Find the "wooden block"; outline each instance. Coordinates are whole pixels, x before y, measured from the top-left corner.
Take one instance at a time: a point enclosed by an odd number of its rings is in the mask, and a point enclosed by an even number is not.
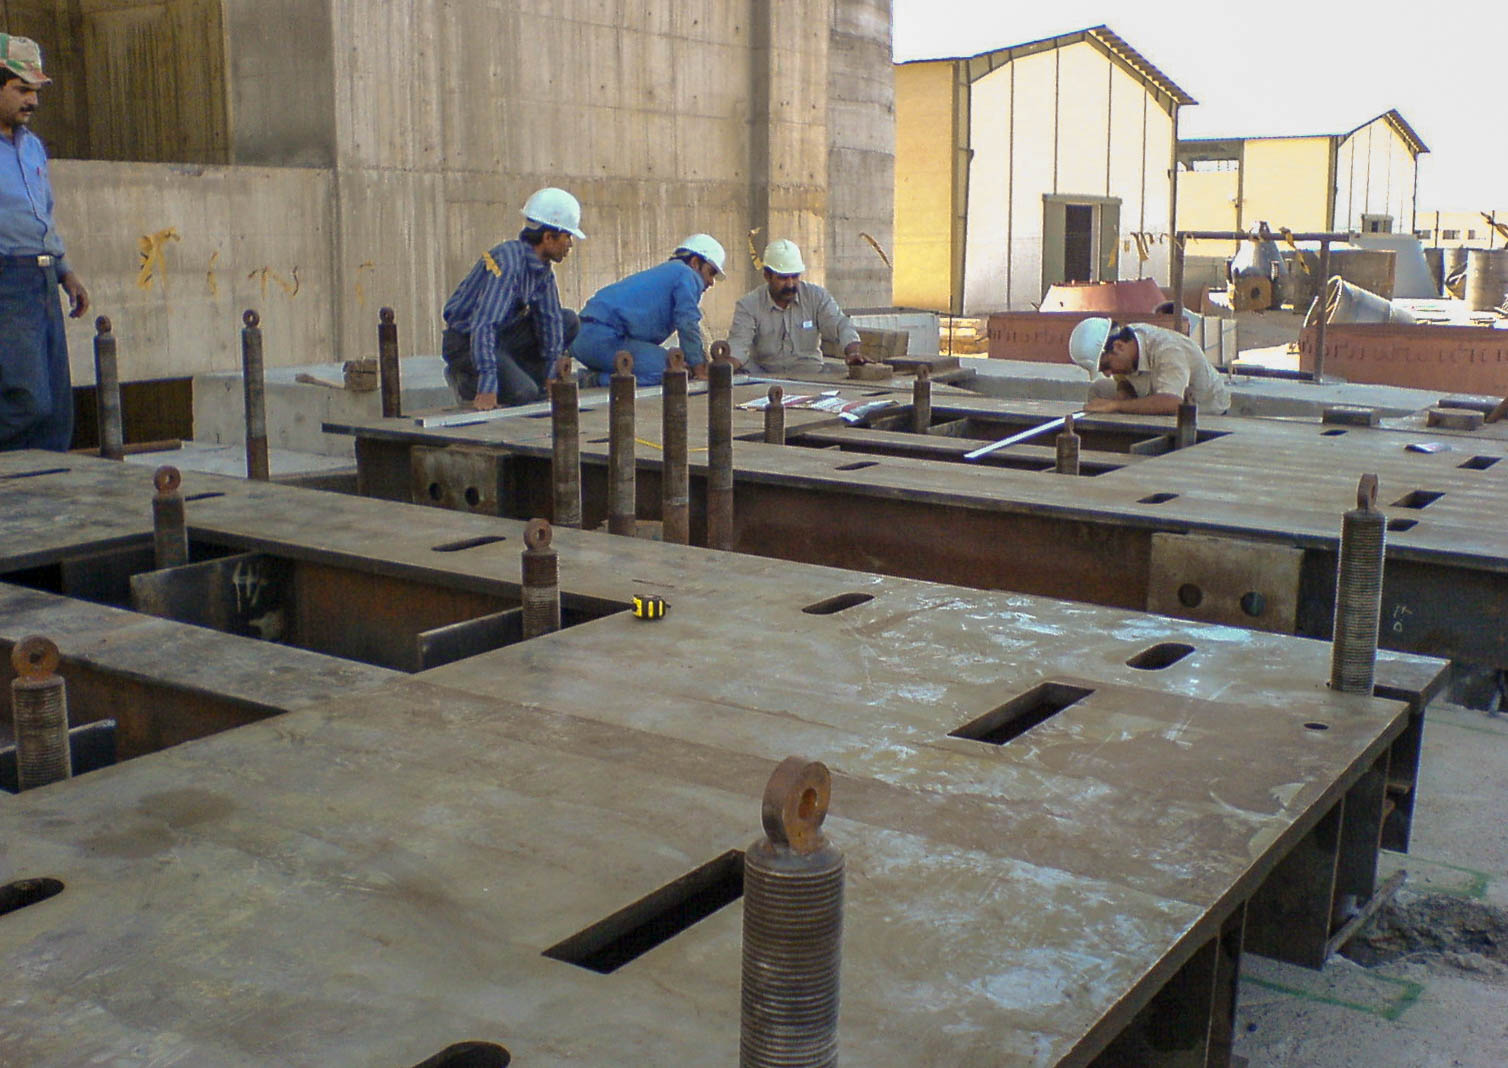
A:
[[[888,380],[893,375],[893,368],[887,363],[870,363],[868,364],[854,364],[848,365],[848,378],[856,380],[867,381]]]
[[[859,328],[861,354],[882,360],[906,356],[909,344],[909,335],[908,331],[864,328]]]
[[[1426,411],[1427,426],[1469,431],[1479,429],[1484,423],[1485,417],[1482,412],[1466,409],[1435,406]]]
[[[378,362],[374,357],[347,361],[343,362],[344,387],[349,390],[360,392],[372,391],[378,389]]]

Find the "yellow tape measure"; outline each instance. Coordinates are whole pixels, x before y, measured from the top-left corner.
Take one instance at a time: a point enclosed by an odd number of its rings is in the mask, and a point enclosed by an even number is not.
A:
[[[668,610],[668,603],[661,597],[654,595],[633,595],[633,614],[635,618],[646,620],[657,620],[662,619]]]

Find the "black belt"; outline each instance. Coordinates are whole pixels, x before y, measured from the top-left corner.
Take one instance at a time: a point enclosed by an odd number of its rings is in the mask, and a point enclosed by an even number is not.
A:
[[[0,265],[11,266],[32,266],[42,268],[51,268],[56,266],[59,258],[49,254],[31,254],[27,255],[0,255]]]

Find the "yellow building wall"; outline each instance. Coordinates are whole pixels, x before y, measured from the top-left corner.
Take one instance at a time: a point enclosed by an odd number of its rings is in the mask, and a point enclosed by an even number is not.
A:
[[[949,61],[897,65],[895,69],[896,130],[894,238],[892,300],[895,305],[949,311],[953,289],[952,221],[954,215],[953,192],[953,65]]]
[[[1330,167],[1331,138],[1325,136],[1247,140],[1244,146],[1243,175],[1243,200],[1240,213],[1240,226],[1250,230],[1265,219],[1274,230],[1284,226],[1296,231],[1321,231],[1330,229],[1331,172]],[[1188,228],[1187,220],[1180,216],[1180,227]]]
[[[1237,171],[1193,171],[1183,170],[1178,173],[1177,198],[1177,225],[1180,230],[1229,231],[1239,230],[1238,196],[1241,189]],[[1228,258],[1232,253],[1233,242],[1192,241],[1185,248],[1185,255]]]

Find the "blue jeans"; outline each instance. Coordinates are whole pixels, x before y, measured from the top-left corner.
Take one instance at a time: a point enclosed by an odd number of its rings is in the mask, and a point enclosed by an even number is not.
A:
[[[661,382],[669,358],[668,349],[652,343],[625,338],[614,328],[596,321],[582,320],[580,332],[570,349],[570,354],[588,367],[598,372],[598,385],[609,384],[617,352],[627,351],[633,356],[635,377],[639,386],[653,386]]]
[[[73,402],[67,350],[55,268],[43,268],[0,257],[0,450],[39,449],[66,451],[71,444],[73,429]]]
[[[540,351],[538,332],[533,317],[524,315],[496,327],[497,348],[498,402],[502,407],[535,402],[547,396],[546,382],[554,369],[546,365]],[[478,378],[471,350],[471,336],[446,327],[441,341],[446,377],[462,402],[470,403],[476,396]],[[579,328],[579,319],[573,310],[562,308],[563,342],[568,349]]]

